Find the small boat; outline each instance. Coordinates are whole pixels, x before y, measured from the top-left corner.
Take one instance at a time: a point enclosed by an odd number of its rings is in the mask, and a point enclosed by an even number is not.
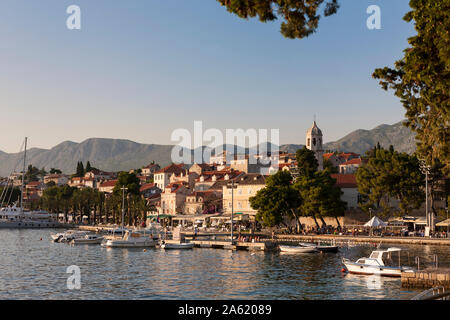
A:
[[[55,242],[59,242],[59,241],[64,235],[64,233],[55,233],[50,235],[53,241]]]
[[[163,249],[191,249],[194,247],[194,243],[186,243],[188,242],[182,243],[170,243],[164,242],[159,246]]]
[[[291,246],[279,245],[280,251],[284,252],[297,253],[312,253],[317,252],[319,251],[315,248],[317,247],[312,245],[304,246]]]
[[[322,252],[326,252],[337,253],[338,251],[338,246],[332,245],[319,245],[315,248],[319,251]]]
[[[378,249],[372,252],[369,258],[361,258],[354,262],[350,261],[349,259],[343,258],[342,262],[349,273],[369,275],[375,275],[395,277],[401,277],[401,274],[405,272],[414,272],[413,268],[401,266],[400,261],[400,252],[403,250],[399,248],[389,248],[386,250],[380,250]],[[393,252],[398,252],[399,257],[399,266],[393,266],[391,257]]]
[[[338,251],[338,246],[334,245],[322,245],[320,241],[319,244],[309,243],[300,243],[300,246],[309,247],[314,247],[320,252],[328,252],[337,253]]]
[[[102,236],[95,235],[91,234],[87,234],[84,238],[78,238],[72,239],[70,243],[73,244],[99,244],[103,241],[104,237]]]
[[[156,247],[156,242],[152,239],[145,235],[140,233],[127,230],[122,238],[116,239],[109,239],[105,241],[100,244],[104,247],[120,247],[124,248],[143,247]]]
[[[83,238],[89,233],[86,231],[72,230],[68,230],[68,231],[61,233],[52,234],[50,235],[53,241],[56,242],[70,242],[74,239]]]

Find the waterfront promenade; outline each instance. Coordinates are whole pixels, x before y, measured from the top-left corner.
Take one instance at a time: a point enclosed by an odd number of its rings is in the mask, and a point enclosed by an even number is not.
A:
[[[244,233],[240,235],[248,237],[259,237],[261,243],[265,243],[269,240],[273,240],[275,242],[316,242],[321,241],[341,243],[356,243],[365,244],[369,243],[378,244],[422,245],[431,245],[450,246],[450,238],[411,237],[387,236],[350,235],[316,234],[303,235],[291,234],[275,234],[273,239],[271,234],[267,232],[256,232],[252,234]],[[183,235],[190,240],[197,241],[200,247],[200,241],[210,241],[208,242],[219,241],[214,238],[222,238],[230,237],[230,232],[222,232],[218,231],[212,232],[199,232],[196,234],[191,231],[182,231]],[[111,227],[97,226],[79,226],[80,229],[98,232],[105,231]],[[238,232],[234,232],[234,236],[238,237]]]

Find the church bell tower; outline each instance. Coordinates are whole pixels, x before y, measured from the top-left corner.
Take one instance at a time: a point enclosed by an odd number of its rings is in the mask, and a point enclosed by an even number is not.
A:
[[[312,127],[307,131],[306,136],[306,148],[314,152],[319,165],[317,170],[323,170],[323,137],[322,132],[317,126],[316,121],[314,121]]]

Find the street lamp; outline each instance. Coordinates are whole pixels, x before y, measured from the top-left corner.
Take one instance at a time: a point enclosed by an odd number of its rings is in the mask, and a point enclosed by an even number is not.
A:
[[[232,203],[231,220],[231,244],[233,244],[233,224],[234,206],[234,189],[238,187],[239,184],[234,182],[234,180],[232,180],[230,184],[229,182],[227,185],[227,188],[231,188],[232,192]]]
[[[431,166],[426,164],[426,161],[423,159],[419,159],[420,163],[420,170],[426,177],[426,216],[427,226],[429,230],[434,231],[434,223],[432,215],[429,214],[428,207],[428,174],[429,176],[431,170]]]

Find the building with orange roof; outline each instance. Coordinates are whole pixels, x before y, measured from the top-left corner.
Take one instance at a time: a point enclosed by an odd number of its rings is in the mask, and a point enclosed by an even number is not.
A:
[[[190,215],[201,214],[205,212],[206,206],[213,203],[214,206],[213,211],[217,211],[222,205],[222,192],[217,190],[213,191],[212,189],[207,191],[195,191],[186,196],[184,208],[184,214]]]
[[[172,183],[165,186],[164,190],[161,195],[160,207],[156,209],[158,209],[158,213],[161,214],[175,215],[183,212],[184,203],[187,195],[191,192],[187,184],[183,182],[184,183]]]
[[[194,189],[197,191],[205,191],[210,189],[214,185],[218,182],[223,181],[228,181],[239,176],[244,174],[244,172],[235,170],[230,168],[218,171],[205,171],[195,180],[195,184]]]
[[[345,162],[339,165],[339,173],[344,174],[350,174],[355,173],[358,168],[359,167],[364,163],[363,159],[359,158],[352,158],[352,159]]]
[[[162,190],[170,183],[170,176],[173,174],[180,175],[181,173],[186,174],[187,174],[187,170],[184,168],[184,164],[172,164],[170,165],[165,167],[159,170],[154,173],[154,182],[157,186],[159,188]]]
[[[118,180],[108,180],[99,184],[99,188],[98,188],[100,192],[102,192],[110,194],[112,193],[115,186]]]
[[[157,187],[155,183],[147,183],[140,186],[140,194],[145,198],[149,198],[153,196],[162,192],[162,190]]]

